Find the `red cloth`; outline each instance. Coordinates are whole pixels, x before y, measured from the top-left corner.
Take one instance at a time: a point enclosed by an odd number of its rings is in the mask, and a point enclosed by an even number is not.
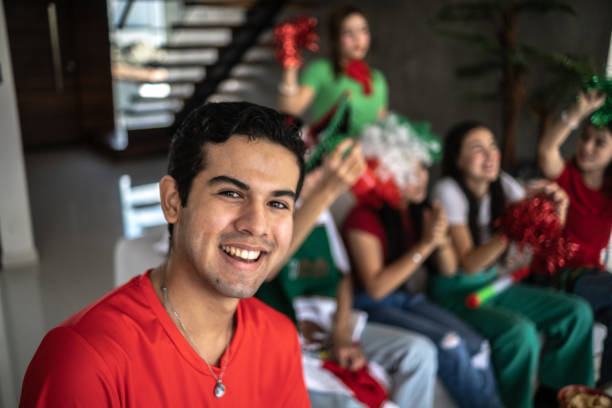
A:
[[[352,390],[357,399],[371,408],[378,408],[388,399],[384,389],[369,373],[366,365],[358,370],[352,371],[345,369],[330,361],[324,361],[323,367],[331,372],[343,382],[348,388]]]
[[[236,314],[236,329],[227,353],[223,355],[221,365],[229,358],[223,380],[226,387],[226,394],[218,400],[213,394],[215,382],[206,365],[175,326],[154,291],[148,273],[137,277],[73,316],[45,336],[26,372],[23,384],[20,407],[199,407],[204,406],[229,407],[310,407],[304,382],[299,343],[295,328],[288,318],[253,298],[240,300]],[[219,374],[220,368],[214,367],[215,373]]]
[[[601,267],[600,256],[602,250],[609,241],[612,228],[612,198],[605,196],[601,190],[593,190],[587,187],[582,180],[580,172],[573,163],[567,162],[562,173],[556,181],[568,194],[570,201],[565,229],[565,234],[570,241],[579,244],[579,249],[575,256],[568,262],[568,266],[573,267],[592,265]]]
[[[368,65],[362,60],[352,60],[346,65],[345,70],[345,74],[349,77],[360,83],[362,86],[363,91],[365,95],[372,95],[372,78],[370,69]]]
[[[386,236],[383,225],[375,211],[370,207],[363,205],[357,205],[349,212],[345,219],[343,226],[343,234],[345,237],[350,229],[360,230],[371,234],[377,237],[382,247],[384,258],[387,259],[388,255],[388,246]]]

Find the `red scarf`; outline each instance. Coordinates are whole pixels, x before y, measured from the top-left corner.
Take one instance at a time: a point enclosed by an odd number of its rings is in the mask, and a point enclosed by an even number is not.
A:
[[[334,374],[338,378],[349,388],[352,390],[356,398],[370,408],[379,408],[387,399],[387,395],[383,387],[370,375],[366,365],[359,370],[353,371],[341,368],[339,365],[330,361],[324,361],[323,367]]]
[[[372,92],[372,83],[371,72],[369,66],[362,60],[352,60],[346,65],[345,70],[345,74],[349,77],[360,83],[362,86],[364,94],[369,96]]]

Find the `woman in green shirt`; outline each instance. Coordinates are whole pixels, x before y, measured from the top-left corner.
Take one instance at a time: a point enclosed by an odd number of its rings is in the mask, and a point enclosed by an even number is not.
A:
[[[298,66],[285,67],[279,89],[279,110],[300,117],[310,106],[311,118],[314,123],[322,118],[336,103],[343,94],[348,92],[351,111],[349,135],[355,135],[360,133],[364,125],[372,123],[386,114],[388,102],[386,80],[379,70],[369,68],[364,61],[370,45],[370,35],[368,23],[363,13],[355,6],[343,6],[332,12],[329,22],[330,48],[330,57],[317,59],[305,66],[298,83]]]

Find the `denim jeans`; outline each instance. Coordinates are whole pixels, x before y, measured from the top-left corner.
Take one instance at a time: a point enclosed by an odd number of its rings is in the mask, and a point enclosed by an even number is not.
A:
[[[591,306],[593,310],[595,321],[602,323],[607,327],[607,335],[605,339],[600,372],[600,384],[606,384],[612,381],[612,274],[602,270],[596,269],[588,269],[576,282],[574,289],[575,294],[585,299]]]
[[[493,370],[490,364],[485,367],[477,368],[472,363],[472,357],[481,350],[485,340],[465,323],[446,310],[432,303],[422,294],[413,294],[402,291],[397,291],[380,300],[374,300],[366,292],[360,291],[355,294],[354,303],[355,307],[367,311],[370,321],[396,326],[424,335],[433,341],[438,350],[438,374],[449,393],[460,407],[471,408],[485,407],[487,408],[502,407],[497,391]]]

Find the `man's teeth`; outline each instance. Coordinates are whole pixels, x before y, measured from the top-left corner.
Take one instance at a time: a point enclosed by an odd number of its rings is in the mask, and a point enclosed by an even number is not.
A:
[[[255,260],[260,257],[261,251],[250,251],[229,246],[221,246],[222,250],[232,256],[244,259],[245,260]]]

